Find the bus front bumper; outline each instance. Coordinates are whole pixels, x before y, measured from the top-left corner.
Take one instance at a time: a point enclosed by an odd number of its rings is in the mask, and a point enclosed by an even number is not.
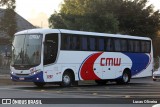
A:
[[[33,75],[24,76],[20,76],[12,74],[11,75],[11,79],[12,81],[21,82],[44,82],[43,75],[43,71],[42,71],[38,73]]]

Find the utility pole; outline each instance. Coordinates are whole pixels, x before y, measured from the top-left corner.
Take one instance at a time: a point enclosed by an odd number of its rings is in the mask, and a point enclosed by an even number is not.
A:
[[[41,29],[43,26],[43,21],[41,21]]]

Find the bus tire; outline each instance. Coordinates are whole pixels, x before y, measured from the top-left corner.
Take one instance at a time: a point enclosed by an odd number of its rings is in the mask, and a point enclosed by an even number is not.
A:
[[[129,70],[125,70],[122,75],[122,78],[117,80],[117,84],[125,84],[129,83],[131,78],[131,74]]]
[[[99,85],[106,85],[107,81],[108,80],[95,80],[95,82]]]
[[[153,81],[156,81],[156,79],[153,79]]]
[[[34,86],[35,85],[39,88],[43,88],[44,87],[46,83],[40,82],[34,82]]]
[[[60,85],[64,87],[68,87],[71,86],[72,82],[73,82],[73,78],[72,74],[68,72],[64,72],[63,76],[62,77],[62,81]]]

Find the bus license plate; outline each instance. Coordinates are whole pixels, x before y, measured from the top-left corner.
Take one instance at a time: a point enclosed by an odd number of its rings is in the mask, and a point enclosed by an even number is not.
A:
[[[26,80],[23,78],[19,78],[19,80]]]

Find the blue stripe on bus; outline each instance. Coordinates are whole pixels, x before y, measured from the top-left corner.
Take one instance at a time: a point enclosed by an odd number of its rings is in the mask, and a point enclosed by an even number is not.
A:
[[[132,72],[132,76],[136,75],[143,71],[145,68],[146,70],[146,68],[150,61],[149,58],[150,60],[149,56],[143,53],[122,53],[126,55],[131,59],[132,63],[131,72],[132,70],[131,74]]]

